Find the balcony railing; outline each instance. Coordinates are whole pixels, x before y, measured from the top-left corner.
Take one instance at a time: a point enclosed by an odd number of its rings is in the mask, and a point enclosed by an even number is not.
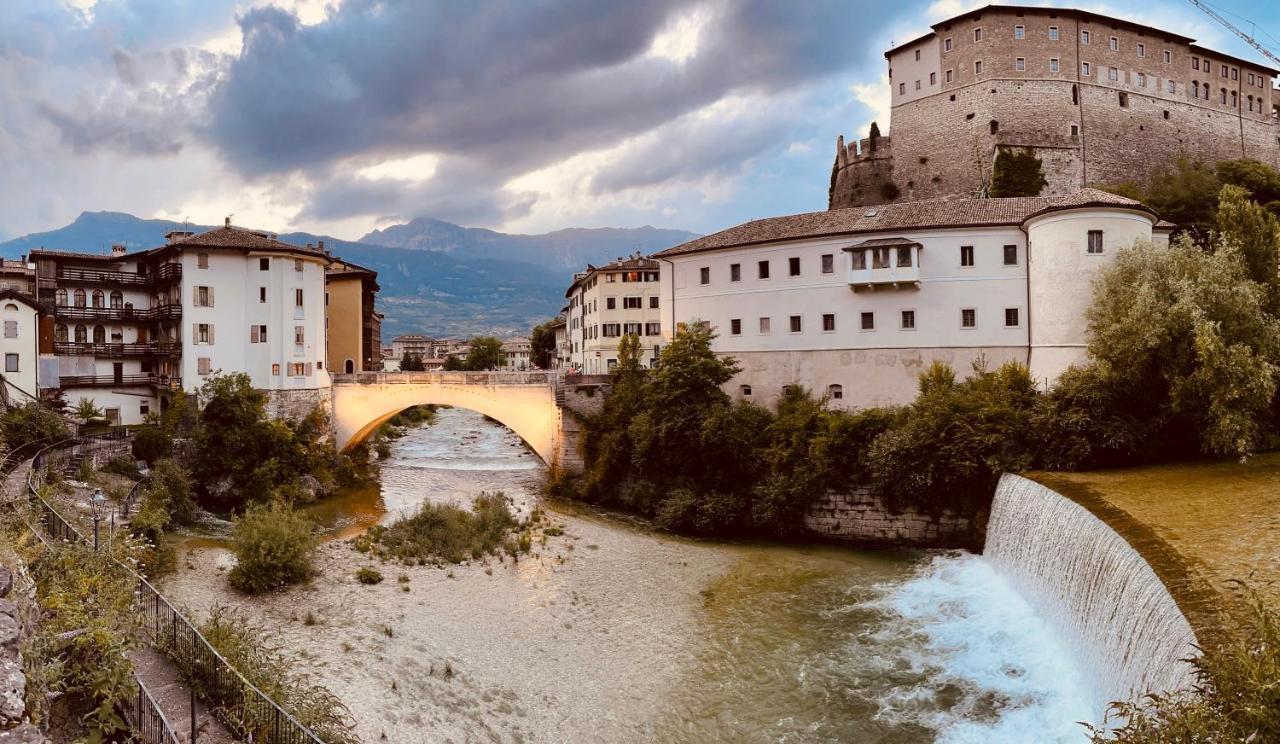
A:
[[[174,303],[151,308],[71,306],[55,306],[55,317],[71,319],[132,321],[147,322],[162,320],[181,319],[182,305]]]
[[[181,343],[164,341],[136,343],[115,343],[69,342],[63,341],[54,343],[55,354],[64,355],[76,355],[115,358],[138,356],[179,356],[181,351]]]
[[[181,377],[143,373],[141,374],[115,375],[60,375],[59,380],[59,386],[63,388],[72,387],[151,387],[162,389],[175,390],[181,388]]]
[[[58,268],[57,279],[61,281],[95,284],[149,285],[168,282],[182,278],[181,264],[167,263],[160,266],[155,272],[145,273],[64,267]]]

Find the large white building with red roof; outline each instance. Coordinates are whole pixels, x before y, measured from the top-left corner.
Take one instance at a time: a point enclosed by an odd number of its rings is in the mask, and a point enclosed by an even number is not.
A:
[[[1028,365],[1035,380],[1047,386],[1069,366],[1086,359],[1086,309],[1091,302],[1092,279],[1122,248],[1142,239],[1166,243],[1172,227],[1142,203],[1088,188],[1062,197],[934,200],[850,208],[756,220],[667,249],[653,256],[661,263],[662,332],[668,340],[683,323],[705,322],[716,331],[715,351],[737,358],[742,370],[726,387],[732,396],[771,405],[787,386],[800,385],[846,409],[909,402],[917,392],[917,375],[935,361],[947,362],[962,376],[980,359],[993,368],[1010,359]]]

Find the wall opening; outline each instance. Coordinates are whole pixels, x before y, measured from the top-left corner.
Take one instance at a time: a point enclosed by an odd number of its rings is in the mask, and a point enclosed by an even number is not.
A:
[[[991,120],[989,123],[990,133],[994,135],[999,132],[999,124],[997,120]]]
[[[1073,105],[1079,105],[1079,89],[1077,84],[1073,84],[1072,89],[1072,101]]]

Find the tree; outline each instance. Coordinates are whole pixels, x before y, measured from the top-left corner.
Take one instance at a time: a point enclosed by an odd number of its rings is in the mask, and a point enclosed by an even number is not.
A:
[[[618,344],[617,351],[618,355],[617,364],[613,371],[614,378],[623,378],[632,376],[641,371],[642,367],[640,359],[641,355],[641,344],[640,337],[636,334],[627,333],[621,338]]]
[[[532,330],[531,339],[531,360],[534,366],[541,369],[551,369],[556,346],[555,320],[538,325]]]
[[[1277,263],[1277,249],[1280,244],[1280,227],[1275,216],[1249,198],[1249,192],[1239,186],[1225,185],[1221,189],[1216,220],[1220,240],[1232,246],[1239,251],[1250,279],[1266,287],[1268,293],[1266,308],[1274,315],[1280,309],[1280,267]]]
[[[420,354],[412,352],[405,352],[399,364],[399,370],[407,372],[412,371],[425,371],[425,365]]]
[[[298,583],[310,577],[313,572],[311,553],[315,545],[314,526],[311,521],[288,505],[279,501],[251,506],[244,515],[236,519],[233,526],[233,550],[237,560],[228,577],[232,586],[244,592],[254,594]]]
[[[1280,358],[1280,320],[1265,311],[1268,287],[1252,280],[1240,247],[1220,236],[1209,254],[1202,250],[1187,236],[1181,236],[1165,251],[1143,241],[1118,253],[1115,263],[1099,275],[1087,317],[1090,338],[1089,351],[1103,377],[1132,408],[1152,410],[1153,427],[1160,432],[1160,446],[1166,455],[1189,450],[1215,455],[1248,456],[1261,444],[1276,389],[1277,362]]]
[[[103,414],[101,409],[96,405],[92,399],[84,398],[80,398],[74,409],[74,415],[84,423],[100,418]]]
[[[1000,148],[997,152],[993,168],[990,196],[996,198],[1038,196],[1047,184],[1041,161],[1030,149],[1016,151]]]
[[[451,355],[446,357],[442,367],[443,371],[461,371],[465,369],[464,360],[454,355]]]
[[[503,365],[502,341],[492,336],[483,336],[471,339],[469,349],[464,364],[464,369],[472,371],[479,371],[497,369]]]
[[[872,151],[875,151],[877,147],[877,141],[882,136],[877,122],[873,121],[870,126],[869,133],[869,146]]]
[[[1262,162],[1250,159],[1218,162],[1216,170],[1218,178],[1222,183],[1240,187],[1247,191],[1252,199],[1259,204],[1264,205],[1280,200],[1280,174],[1276,170]]]

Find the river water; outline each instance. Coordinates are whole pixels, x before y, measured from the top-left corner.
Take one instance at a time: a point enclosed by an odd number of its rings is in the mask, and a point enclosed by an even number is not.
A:
[[[1090,693],[1063,644],[1000,574],[980,557],[960,552],[855,551],[827,546],[690,541],[654,533],[635,521],[552,503],[552,515],[577,537],[574,570],[544,570],[508,594],[466,596],[469,577],[455,583],[448,602],[433,602],[433,621],[461,662],[482,670],[489,656],[526,669],[507,673],[513,696],[524,694],[528,727],[512,738],[551,741],[608,740],[787,742],[1076,742],[1085,739],[1079,722],[1091,718]],[[441,409],[435,422],[396,441],[382,471],[381,486],[328,501],[312,510],[336,536],[347,537],[429,499],[464,503],[481,491],[503,490],[524,511],[534,506],[541,465],[512,432],[466,410]],[[510,622],[551,648],[506,648],[500,633],[469,641],[464,630],[449,632],[449,602],[459,603],[459,626],[484,621],[487,603],[494,603],[492,625]],[[539,596],[572,597],[577,614],[552,617],[519,594],[531,585]],[[574,680],[536,668],[545,658],[572,658],[581,666]],[[602,600],[588,614],[577,601],[594,593]],[[504,740],[503,723],[485,720],[482,726]],[[420,730],[424,740],[452,731],[444,721],[440,730]],[[634,626],[625,643],[617,642],[619,626]],[[537,623],[564,623],[538,635]]]

